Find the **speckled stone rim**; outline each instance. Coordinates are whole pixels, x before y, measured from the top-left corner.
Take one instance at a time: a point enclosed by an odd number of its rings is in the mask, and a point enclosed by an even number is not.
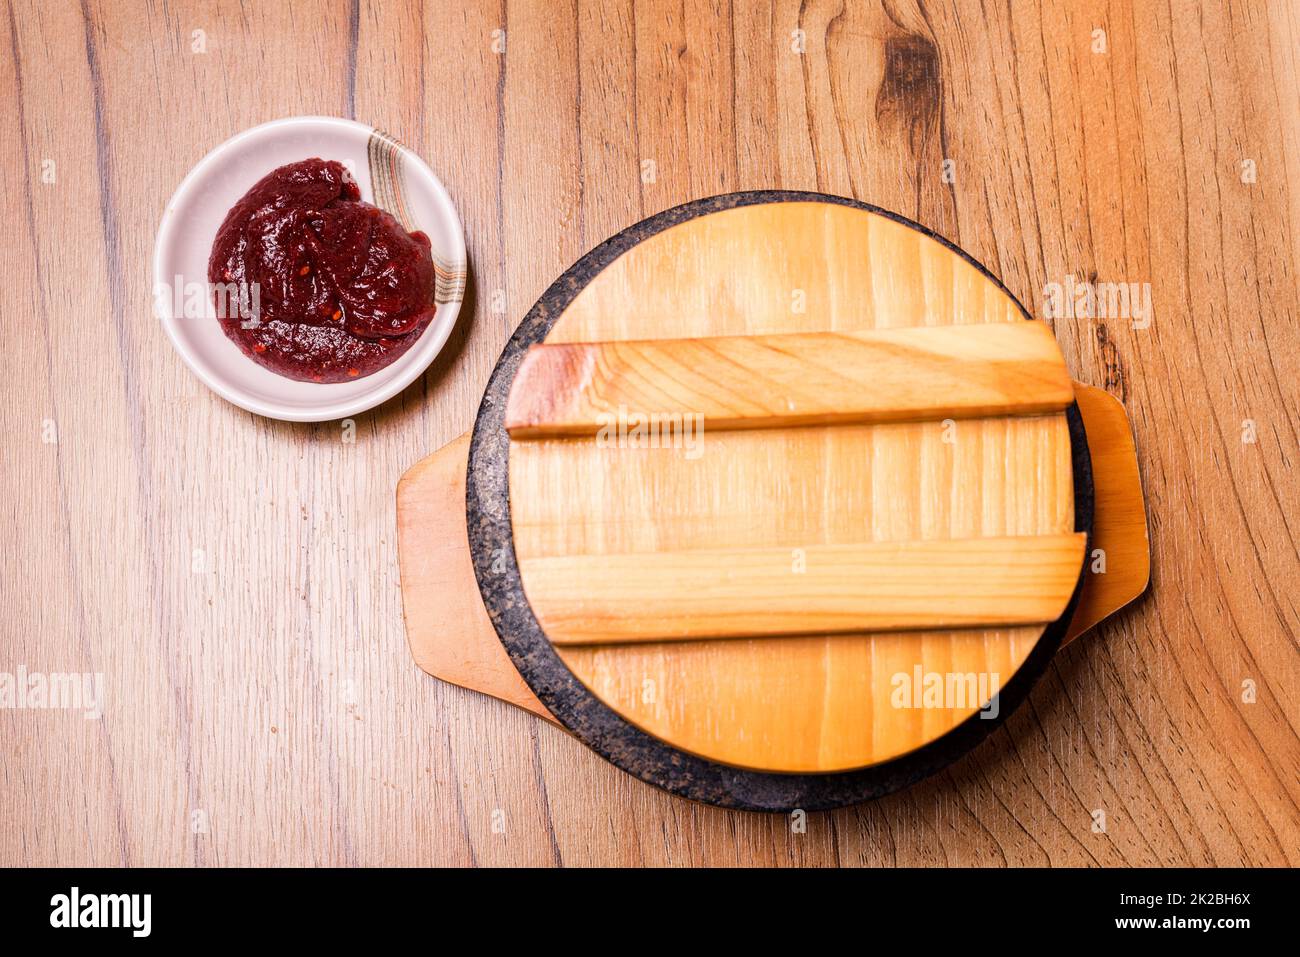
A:
[[[517,670],[549,711],[583,742],[616,766],[670,793],[721,807],[759,811],[822,810],[854,804],[900,790],[956,761],[1002,724],[1027,696],[1062,641],[1078,601],[1083,573],[1062,616],[1047,627],[1025,661],[999,693],[998,717],[986,720],[977,713],[936,740],[894,759],[856,770],[817,774],[794,774],[753,771],[722,764],[682,751],[636,727],[591,693],[558,657],[525,598],[513,542],[509,500],[508,437],[503,425],[507,394],[527,347],[542,341],[560,315],[595,276],[626,251],[657,233],[693,218],[739,207],[779,202],[824,202],[872,212],[916,230],[968,261],[1014,301],[1026,319],[1032,318],[1022,304],[982,265],[949,241],[905,217],[855,200],[812,192],[755,190],[698,200],[664,211],[618,233],[590,251],[555,281],[528,313],[505,348],[488,382],[472,434],[467,477],[467,529],[475,576],[492,623]],[[1075,502],[1075,530],[1087,532],[1090,551],[1093,519],[1093,487],[1090,456],[1081,415],[1076,403],[1066,410],[1071,443]]]

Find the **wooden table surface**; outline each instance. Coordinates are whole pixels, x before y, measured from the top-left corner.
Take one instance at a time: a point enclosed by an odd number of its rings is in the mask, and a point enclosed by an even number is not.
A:
[[[0,712],[0,864],[869,864],[1300,864],[1299,612],[1300,449],[1300,3],[1067,3],[616,2],[140,4],[18,0],[0,18],[6,275],[1,288],[5,535],[0,551],[0,673],[103,673],[103,715],[9,707]],[[1133,420],[1150,513],[1155,571],[1148,596],[1058,657],[1027,705],[970,756],[919,786],[869,805],[810,817],[802,834],[785,817],[727,812],[670,798],[620,772],[545,721],[421,674],[406,650],[395,558],[393,491],[402,470],[470,426],[480,392],[508,335],[545,286],[589,247],[640,218],[697,196],[775,186],[856,196],[913,218],[965,247],[1040,316],[1050,282],[1149,283],[1151,318],[1066,316],[1051,319],[1073,376],[1119,395]],[[351,444],[337,423],[298,425],[260,419],[215,397],[183,366],[151,312],[151,252],[162,207],[188,169],[230,134],[293,113],[350,116],[387,129],[425,156],[450,190],[466,226],[472,294],[450,345],[418,385],[359,419]]]

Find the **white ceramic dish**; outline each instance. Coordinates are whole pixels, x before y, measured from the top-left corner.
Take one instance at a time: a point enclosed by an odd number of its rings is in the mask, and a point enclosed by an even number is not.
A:
[[[322,421],[347,417],[373,407],[397,394],[421,375],[447,341],[459,313],[467,275],[465,243],[461,223],[446,189],[423,160],[387,135],[361,123],[331,117],[294,117],[271,122],[244,131],[215,148],[186,176],[165,209],[156,240],[154,259],[155,310],[180,356],[209,388],[239,407],[264,416],[293,421]],[[413,346],[389,366],[356,381],[322,384],[296,381],[277,374],[248,359],[221,329],[207,285],[207,264],[217,229],[228,211],[260,178],[283,164],[313,157],[340,161],[353,172],[364,200],[388,210],[410,230],[422,230],[430,237],[437,276],[436,316]]]

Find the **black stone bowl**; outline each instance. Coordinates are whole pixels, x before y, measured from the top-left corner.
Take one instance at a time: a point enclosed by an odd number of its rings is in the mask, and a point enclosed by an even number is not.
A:
[[[548,710],[583,742],[618,767],[670,793],[723,807],[761,811],[820,810],[844,806],[887,795],[934,773],[963,756],[1006,720],[1027,696],[1062,641],[1078,600],[1083,574],[1061,618],[1047,626],[1032,652],[999,693],[996,717],[985,718],[978,712],[936,740],[898,757],[860,769],[829,773],[795,774],[754,771],[718,763],[680,750],[636,727],[592,694],[564,665],[538,623],[524,594],[512,537],[508,474],[509,437],[503,426],[507,395],[523,355],[531,345],[541,342],[572,300],[598,273],[628,249],[667,228],[696,217],[738,207],[779,202],[824,202],[870,211],[923,233],[967,260],[1015,301],[1026,319],[1033,318],[995,276],[958,247],[916,223],[885,210],[845,198],[812,192],[752,191],[701,199],[664,211],[618,233],[582,257],[550,287],[528,313],[505,348],[488,383],[473,429],[467,476],[467,528],[475,574],[489,617],[517,670]],[[1072,449],[1076,530],[1088,533],[1090,547],[1093,518],[1093,483],[1086,434],[1077,404],[1066,410]]]

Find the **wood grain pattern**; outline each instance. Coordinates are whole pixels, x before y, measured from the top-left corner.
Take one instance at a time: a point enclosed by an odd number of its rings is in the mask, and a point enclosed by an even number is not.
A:
[[[1036,416],[739,431],[707,432],[699,446],[646,448],[596,437],[511,441],[509,465],[512,527],[524,591],[540,600],[545,588],[530,575],[541,559],[712,550],[785,549],[788,567],[796,551],[871,542],[1068,534],[1074,530],[1073,474],[1066,416],[1058,413]],[[690,219],[641,241],[594,276],[558,318],[546,343],[793,334],[939,326],[1025,323],[1018,305],[993,280],[935,239],[879,213],[832,203],[797,201],[742,206]],[[1043,631],[1042,623],[967,630],[929,629],[898,635],[865,631],[749,637],[723,642],[557,646],[559,657],[594,694],[635,725],[692,753],[730,764],[785,771],[832,771],[867,766],[920,747],[964,721],[983,704],[964,696],[926,709],[898,707],[893,693],[896,675],[983,673],[988,684],[1010,680]]]
[[[497,638],[474,579],[466,530],[465,501],[466,470],[470,436],[465,434],[404,473],[397,489],[397,544],[401,573],[406,637],[417,664],[428,673],[467,688],[484,691],[546,719],[555,720],[527,686]]]
[[[9,531],[0,547],[0,668],[103,672],[105,713],[0,710],[0,864],[701,864],[705,865],[1300,864],[1297,555],[1300,250],[1300,18],[1292,4],[1095,3],[794,3],[506,2],[115,5],[13,1],[0,14],[0,130],[9,281],[0,288],[3,453],[0,466]],[[769,186],[853,195],[918,219],[983,260],[1056,333],[1072,375],[1122,398],[1132,418],[1151,518],[1152,591],[1059,655],[1033,699],[982,748],[929,782],[875,804],[810,818],[804,834],[779,817],[731,813],[674,800],[612,768],[559,730],[517,708],[429,679],[408,656],[396,575],[393,492],[403,470],[469,428],[487,375],[523,311],[583,251],[639,218],[699,195]],[[457,201],[471,250],[471,296],[452,344],[419,385],[357,420],[352,444],[338,424],[294,425],[258,420],[211,395],[174,356],[150,310],[149,263],[160,210],[182,177],[214,144],[259,121],[307,112],[358,117],[390,131],[428,159]],[[1042,315],[1043,288],[1066,278],[1151,283],[1151,324],[1119,316]]]
[[[1039,322],[998,325],[946,326],[756,336],[534,345],[524,357],[510,390],[504,425],[513,439],[603,434],[606,441],[637,431],[656,442],[681,438],[683,430],[770,428],[1061,412],[1073,399],[1072,384],[1050,329]],[[699,317],[699,329],[708,329],[709,317]]]
[[[1134,441],[1127,415],[1116,398],[1097,388],[1075,383],[1074,392],[1087,434],[1094,476],[1094,524],[1090,551],[1084,568],[1082,592],[1063,643],[1069,642],[1144,593],[1149,585],[1151,562],[1147,513]]]
[[[1069,534],[809,545],[793,556],[790,548],[767,547],[541,557],[520,562],[529,601],[547,636],[557,645],[592,645],[634,642],[876,631],[1006,627],[1050,622],[1060,617],[1077,584],[1084,556],[1085,535]]]
[[[481,603],[467,545],[464,510],[469,437],[468,433],[422,459],[404,473],[397,492],[397,515],[404,615],[410,648],[420,668],[441,680],[497,697],[548,718],[552,717],[524,683],[505,652]],[[1119,403],[1103,391],[1077,383],[1073,385],[1088,429],[1090,454],[1104,469],[1095,476],[1096,520],[1092,543],[1124,557],[1122,562],[1085,575],[1080,602],[1063,643],[1069,642],[1134,599],[1146,587],[1149,571],[1147,532],[1135,451],[1127,417]]]

